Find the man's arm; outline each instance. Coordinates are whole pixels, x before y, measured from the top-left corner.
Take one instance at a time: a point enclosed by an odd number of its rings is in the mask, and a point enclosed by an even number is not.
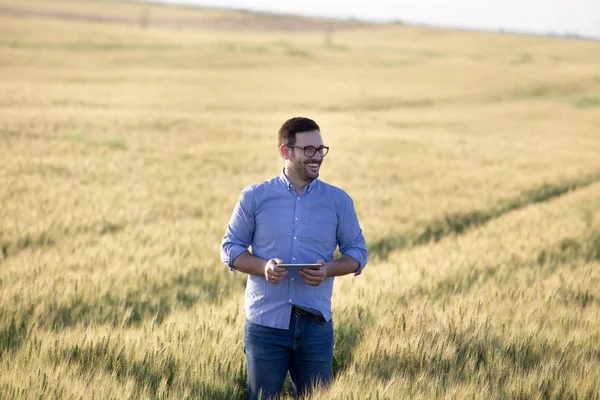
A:
[[[277,258],[266,260],[253,255],[246,251],[233,260],[233,267],[237,270],[249,274],[259,276],[264,276],[270,283],[279,283],[288,274],[288,270],[276,266],[276,264],[284,262],[282,260]]]
[[[234,268],[238,271],[253,275],[261,276],[264,275],[264,270],[268,260],[263,259],[253,255],[248,251],[246,251],[233,260],[232,264]]]
[[[326,272],[326,277],[330,277],[341,276],[356,272],[360,266],[358,262],[351,257],[347,255],[342,255],[342,256],[325,264]]]
[[[232,263],[243,254],[248,252],[254,233],[255,225],[254,221],[255,203],[253,197],[251,188],[247,187],[241,193],[234,209],[221,245],[221,260],[229,266],[233,271],[235,267]]]
[[[339,246],[339,250],[342,255],[339,259],[347,257],[354,261],[357,266],[354,271],[355,275],[359,275],[367,264],[368,256],[368,250],[365,241],[352,200],[349,196],[345,196],[343,204],[340,208],[340,215],[337,233],[338,242]],[[352,262],[346,259],[344,265]]]
[[[342,256],[327,263],[322,260],[318,260],[317,263],[323,265],[319,270],[303,269],[299,271],[302,278],[306,283],[312,286],[319,286],[326,277],[332,277],[345,275],[356,272],[360,266],[358,262],[348,255],[342,255]]]

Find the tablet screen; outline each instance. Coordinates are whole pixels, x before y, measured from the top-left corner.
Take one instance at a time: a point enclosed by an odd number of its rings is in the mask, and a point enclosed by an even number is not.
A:
[[[320,269],[322,264],[318,264],[305,263],[301,264],[278,264],[275,266],[288,269],[300,269],[304,268],[315,269]]]

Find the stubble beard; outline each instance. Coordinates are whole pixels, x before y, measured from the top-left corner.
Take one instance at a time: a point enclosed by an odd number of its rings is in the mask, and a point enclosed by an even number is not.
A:
[[[320,168],[322,164],[322,160],[318,161],[310,159],[303,161],[299,161],[295,159],[291,159],[296,168],[295,168],[298,178],[306,182],[309,182],[319,177]],[[307,165],[312,163],[316,163],[318,168],[314,172],[311,167]]]

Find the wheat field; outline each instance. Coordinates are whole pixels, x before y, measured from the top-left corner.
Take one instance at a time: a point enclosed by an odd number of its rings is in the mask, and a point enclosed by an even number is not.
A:
[[[285,119],[300,115],[316,119],[331,150],[321,170],[321,179],[344,188],[353,198],[370,251],[369,264],[361,276],[336,278],[333,303],[335,333],[334,382],[312,396],[319,399],[600,399],[600,42],[384,24],[368,25],[191,8],[86,0],[0,2],[0,399],[62,398],[67,399],[244,399],[245,364],[242,346],[244,274],[232,273],[219,261],[219,246],[236,199],[244,186],[279,174],[283,164],[277,153],[277,130]],[[296,22],[303,29],[281,29]]]

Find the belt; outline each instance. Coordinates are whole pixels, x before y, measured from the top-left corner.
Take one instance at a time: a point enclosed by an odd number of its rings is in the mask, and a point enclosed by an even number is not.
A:
[[[323,316],[319,313],[319,314],[308,311],[299,307],[295,305],[292,305],[292,312],[291,317],[297,320],[301,318],[303,316],[308,316],[312,317],[317,318],[320,322],[325,323],[326,321]]]
[[[294,313],[297,315],[317,315],[313,313],[297,306],[296,305],[292,305],[292,313]]]

